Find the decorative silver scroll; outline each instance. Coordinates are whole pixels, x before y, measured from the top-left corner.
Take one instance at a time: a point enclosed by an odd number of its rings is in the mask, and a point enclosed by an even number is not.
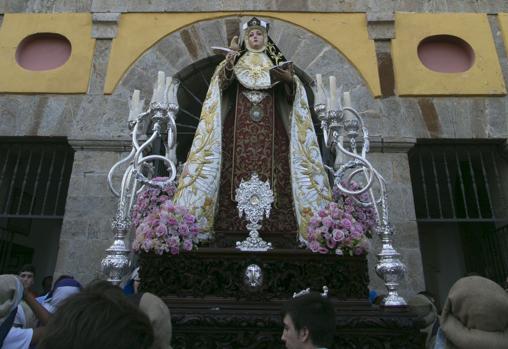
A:
[[[236,194],[235,198],[239,212],[241,218],[245,212],[246,219],[250,222],[246,225],[249,230],[249,237],[245,240],[241,242],[236,242],[236,247],[243,251],[266,251],[273,248],[271,243],[265,241],[260,237],[258,232],[261,227],[260,222],[264,216],[268,219],[271,209],[271,205],[274,200],[273,194],[268,181],[262,183],[259,179],[257,173],[253,173],[250,180],[246,181],[242,180],[239,186],[236,190]]]
[[[399,296],[397,290],[399,281],[403,279],[406,269],[405,265],[400,261],[400,255],[392,245],[393,228],[389,222],[389,215],[387,201],[387,192],[384,178],[380,174],[367,159],[367,154],[369,150],[369,142],[368,131],[360,114],[352,106],[349,92],[344,93],[344,105],[342,104],[335,85],[336,81],[335,77],[330,77],[330,94],[324,87],[320,74],[316,75],[317,84],[317,96],[314,108],[321,123],[321,128],[323,132],[324,144],[337,154],[334,168],[327,167],[334,175],[334,186],[346,194],[351,195],[356,204],[366,207],[371,207],[375,210],[377,223],[376,231],[382,242],[382,248],[378,256],[378,262],[376,266],[376,274],[383,279],[389,295],[383,300],[382,306],[393,307],[406,306],[407,304],[403,297]],[[349,184],[354,181],[361,186],[357,189],[351,191]],[[357,199],[363,193],[367,194],[368,199],[364,201]],[[358,150],[359,144],[358,139],[361,134],[361,150]],[[344,140],[348,139],[348,145]]]
[[[144,100],[140,100],[140,90],[135,90],[129,105],[130,109],[128,121],[128,126],[131,132],[132,146],[129,155],[117,162],[110,170],[107,178],[109,187],[113,194],[119,198],[117,212],[112,224],[114,235],[114,242],[106,251],[106,256],[101,263],[102,270],[109,282],[118,285],[129,269],[129,259],[130,249],[125,240],[131,228],[131,211],[137,195],[145,185],[165,187],[169,182],[174,181],[177,173],[175,164],[176,160],[174,155],[176,147],[176,114],[179,108],[176,94],[179,86],[179,81],[170,77],[166,78],[164,72],[159,70],[152,97],[148,110],[144,112]],[[154,173],[153,161],[160,161],[165,164],[169,173],[169,178],[165,182],[155,181],[151,179]],[[113,175],[118,166],[128,164],[127,168],[123,173],[120,189],[115,189],[113,183]],[[147,150],[162,138],[166,153],[165,155],[146,155]]]

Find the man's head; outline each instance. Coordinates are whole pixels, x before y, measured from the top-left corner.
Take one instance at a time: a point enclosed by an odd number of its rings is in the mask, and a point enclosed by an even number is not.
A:
[[[285,342],[286,348],[291,349],[299,349],[323,347],[332,347],[335,330],[335,314],[333,306],[328,298],[318,293],[311,292],[311,293],[296,297],[288,301],[283,307],[282,313],[284,329],[281,339]]]
[[[51,290],[53,282],[53,277],[54,276],[50,275],[45,277],[44,278],[42,281],[43,294],[46,294]]]
[[[20,278],[23,284],[26,289],[31,289],[34,283],[35,273],[35,268],[32,264],[28,264],[23,266],[20,270],[18,275]]]
[[[98,288],[94,291],[86,290],[70,297],[60,306],[47,325],[45,334],[38,348],[43,349],[71,348],[78,349],[84,348],[107,349],[111,348],[126,349],[134,348],[145,349],[151,348],[154,340],[153,329],[146,315],[124,297],[120,290],[116,292],[107,288]]]

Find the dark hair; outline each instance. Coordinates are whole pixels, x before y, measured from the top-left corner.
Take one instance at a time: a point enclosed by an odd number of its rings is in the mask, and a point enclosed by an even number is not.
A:
[[[65,300],[52,317],[47,326],[46,331],[37,349],[86,349],[90,348],[99,349],[109,349],[113,348],[122,349],[138,348],[143,349],[152,347],[154,336],[152,327],[147,316],[125,298],[121,293],[110,291],[101,293],[99,290],[91,291],[86,290],[78,294],[72,296]]]
[[[24,264],[20,269],[18,274],[21,274],[23,272],[30,272],[34,274],[35,276],[35,269],[34,265],[30,264]]]
[[[310,338],[315,346],[328,347],[332,347],[336,324],[334,307],[328,297],[324,297],[319,293],[311,292],[311,293],[293,298],[285,303],[282,310],[282,317],[289,315],[297,331],[300,331],[303,327],[308,329]]]
[[[107,281],[99,279],[95,279],[91,281],[90,281],[83,290],[85,292],[97,293],[102,294],[106,292],[111,292],[115,293],[119,295],[123,295],[122,291],[119,287],[114,285]]]
[[[53,281],[53,276],[51,275],[47,275],[49,276],[45,276],[42,281],[41,284],[43,288],[47,288],[45,287],[48,286],[48,292],[50,288],[51,289]],[[49,285],[46,284],[49,282]]]

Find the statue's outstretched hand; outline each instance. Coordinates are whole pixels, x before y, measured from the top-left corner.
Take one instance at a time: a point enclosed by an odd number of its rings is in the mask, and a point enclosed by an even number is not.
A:
[[[291,64],[283,68],[279,67],[276,67],[270,70],[271,74],[273,80],[287,83],[291,83],[293,80],[293,69]]]
[[[238,40],[239,39],[238,36],[234,36],[231,41],[229,47],[231,50],[238,51],[240,50],[240,48]]]

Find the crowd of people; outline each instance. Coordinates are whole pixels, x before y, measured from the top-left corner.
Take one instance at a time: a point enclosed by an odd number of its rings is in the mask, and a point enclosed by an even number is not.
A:
[[[43,294],[37,297],[32,290],[35,273],[33,266],[24,266],[18,275],[0,275],[0,349],[15,349],[36,348],[40,349],[117,348],[136,348],[171,349],[171,320],[169,310],[159,297],[149,293],[139,293],[125,294],[122,289],[105,281],[96,280],[84,287],[70,275],[62,275],[48,288],[44,288]],[[43,282],[44,287],[48,282],[46,277]]]
[[[36,348],[41,349],[120,348],[138,348],[171,349],[172,329],[170,311],[164,302],[154,294],[138,291],[140,279],[138,268],[134,271],[123,289],[102,280],[94,281],[84,287],[70,275],[62,275],[51,285],[45,277],[43,292],[38,298],[32,289],[34,281],[35,269],[31,266],[24,266],[18,275],[0,275],[0,349]],[[425,349],[480,348],[508,348],[508,292],[491,280],[478,276],[469,276],[458,280],[450,290],[440,315],[431,293],[422,292],[409,300],[409,306],[417,320],[417,325],[425,336]],[[333,304],[327,296],[313,292],[301,292],[284,304],[281,313],[283,329],[281,339],[287,349],[315,349],[332,348],[336,327],[336,317]],[[370,294],[374,306],[379,296]]]
[[[498,284],[491,280],[477,275],[472,275],[461,278],[451,287],[441,312],[437,309],[435,300],[430,293],[422,292],[411,299],[409,303],[410,308],[417,317],[417,323],[426,339],[425,344],[425,349],[475,349],[480,348],[497,349],[508,348],[508,286],[505,290]]]
[[[34,280],[35,270],[32,266],[24,266],[18,275],[0,275],[0,349],[70,349],[101,348],[171,349],[172,329],[170,311],[164,302],[156,295],[146,292],[138,292],[139,280],[139,269],[135,270],[123,289],[103,280],[96,280],[84,287],[70,275],[60,276],[50,288],[44,289],[43,294],[37,298],[32,289]],[[282,315],[284,328],[281,339],[289,349],[332,348],[335,329],[335,317],[334,308],[330,300],[321,294],[310,292],[291,299],[283,306]]]

